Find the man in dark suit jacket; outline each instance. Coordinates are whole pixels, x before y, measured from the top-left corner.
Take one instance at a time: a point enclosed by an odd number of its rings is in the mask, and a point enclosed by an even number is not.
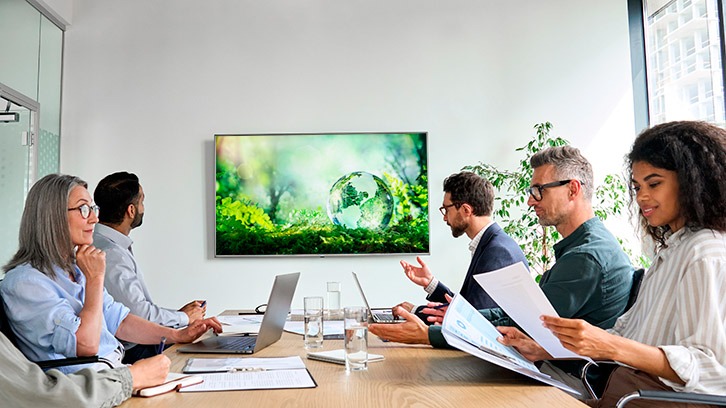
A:
[[[497,307],[497,305],[475,280],[473,276],[478,274],[493,271],[520,262],[528,265],[525,256],[517,243],[503,231],[501,227],[492,221],[491,215],[493,210],[494,189],[490,181],[471,172],[461,172],[450,176],[444,180],[444,200],[440,210],[454,237],[458,237],[465,234],[472,240],[468,246],[473,256],[460,292],[476,309],[485,309]],[[445,295],[453,296],[452,290],[436,279],[423,261],[418,257],[419,268],[401,260],[401,265],[410,280],[424,288],[428,294],[427,299],[431,302],[446,302]],[[424,321],[428,321],[424,306],[419,306],[416,310],[416,315]],[[400,306],[410,312],[415,309],[413,304],[404,301]]]

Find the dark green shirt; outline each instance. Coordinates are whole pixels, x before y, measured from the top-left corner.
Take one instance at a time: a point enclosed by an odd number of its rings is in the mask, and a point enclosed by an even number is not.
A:
[[[571,234],[554,245],[556,262],[551,269],[544,273],[538,284],[557,312],[562,317],[583,319],[592,324],[604,329],[612,327],[617,319],[625,310],[632,284],[633,267],[614,236],[608,231],[596,216],[581,225]],[[517,326],[501,308],[479,310],[494,326]],[[435,347],[449,347],[442,335],[440,326],[429,326],[429,341]]]

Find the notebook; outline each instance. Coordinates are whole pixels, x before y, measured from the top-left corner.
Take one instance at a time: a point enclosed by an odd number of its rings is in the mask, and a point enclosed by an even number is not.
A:
[[[345,365],[345,349],[338,349],[334,350],[317,352],[310,352],[306,354],[308,359],[316,360],[338,364]],[[368,353],[368,363],[373,362],[382,361],[386,359],[383,355],[373,354]]]
[[[369,322],[376,323],[398,323],[405,322],[406,320],[398,316],[393,315],[390,309],[384,310],[373,310],[370,306],[365,295],[355,272],[352,272],[353,277],[356,284],[358,288],[362,298],[366,306],[370,312]]]
[[[294,294],[300,273],[294,273],[276,276],[270,295],[267,309],[265,313],[257,336],[216,336],[181,347],[177,351],[183,353],[244,354],[251,354],[262,349],[279,340],[281,336]]]
[[[148,387],[136,390],[133,393],[134,396],[145,397],[150,397],[173,391],[203,382],[203,378],[197,375],[193,375],[173,373],[168,373],[166,381],[160,385]]]

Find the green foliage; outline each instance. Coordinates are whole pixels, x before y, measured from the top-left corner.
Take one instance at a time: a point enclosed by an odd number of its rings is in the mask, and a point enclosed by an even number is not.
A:
[[[527,258],[531,268],[541,274],[550,268],[554,261],[553,245],[562,237],[554,228],[541,226],[535,213],[527,204],[528,197],[526,190],[530,185],[533,173],[529,159],[538,152],[552,146],[562,146],[570,143],[566,140],[558,137],[554,138],[549,136],[553,125],[549,122],[534,125],[536,136],[524,146],[514,149],[524,155],[515,171],[502,170],[485,163],[464,167],[463,170],[468,170],[487,178],[491,181],[497,192],[496,200],[500,203],[494,214],[503,223],[505,232],[514,238],[519,244]],[[626,205],[626,183],[619,175],[608,175],[603,184],[596,189],[595,194],[594,212],[603,221],[612,215],[621,215]],[[624,251],[633,259],[633,251],[626,248],[621,240]],[[644,257],[641,255],[635,258],[641,263]]]
[[[234,230],[236,228],[243,228],[248,227],[266,229],[273,229],[273,224],[269,217],[264,211],[253,204],[234,201],[229,197],[223,198],[217,195],[216,202],[217,232],[221,232]]]
[[[408,252],[419,253],[428,252],[428,245],[417,245],[428,242],[428,223],[421,223],[414,225],[407,223],[399,223],[384,230],[350,229],[328,223],[327,225],[315,224],[295,224],[285,227],[276,227],[272,230],[255,227],[250,228],[242,226],[225,230],[217,229],[217,254],[222,255],[237,255],[244,254],[267,255],[313,254],[351,254]]]
[[[234,201],[228,197],[216,197],[217,217],[216,246],[218,255],[244,255],[339,254],[390,253],[410,252],[415,253],[424,253],[429,251],[428,245],[429,225],[426,216],[427,212],[414,210],[420,207],[426,208],[426,189],[408,185],[386,174],[389,181],[396,180],[396,187],[391,189],[399,202],[396,210],[404,214],[385,230],[350,229],[332,224],[324,210],[320,207],[314,210],[298,209],[289,212],[286,217],[287,221],[285,225],[274,224],[262,209],[244,199]]]
[[[396,202],[393,219],[412,223],[416,226],[425,223],[428,225],[427,213],[428,215],[428,199],[427,178],[424,174],[420,178],[420,184],[412,185],[406,183],[391,175],[384,172],[383,175]]]

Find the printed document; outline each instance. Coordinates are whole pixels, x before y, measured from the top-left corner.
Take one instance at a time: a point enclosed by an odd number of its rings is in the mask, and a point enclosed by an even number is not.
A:
[[[265,371],[276,370],[305,369],[305,365],[299,356],[294,356],[290,357],[268,358],[256,358],[252,357],[240,358],[189,358],[185,366],[182,371],[186,374],[226,372],[245,371]]]
[[[204,381],[202,383],[180,389],[179,392],[229,391],[234,390],[282,389],[291,388],[313,388],[317,386],[307,369],[295,369],[293,370],[278,370],[222,373],[200,374]]]
[[[442,333],[448,344],[458,349],[484,360],[519,373],[569,392],[580,395],[577,391],[539,371],[536,366],[525,358],[513,347],[503,345],[496,340],[501,334],[496,328],[460,295],[456,293],[444,317],[442,328]]]
[[[301,388],[312,388],[317,386],[299,356],[271,358],[223,358],[219,359],[189,358],[183,370],[186,373],[195,373],[204,380],[202,383],[184,388],[179,391],[186,392],[242,390],[265,389]]]
[[[501,269],[476,275],[474,277],[479,284],[506,313],[533,339],[539,344],[554,358],[578,358],[591,361],[591,359],[579,355],[565,348],[551,331],[542,326],[540,315],[559,316],[536,282],[532,278],[523,263],[519,262]]]

